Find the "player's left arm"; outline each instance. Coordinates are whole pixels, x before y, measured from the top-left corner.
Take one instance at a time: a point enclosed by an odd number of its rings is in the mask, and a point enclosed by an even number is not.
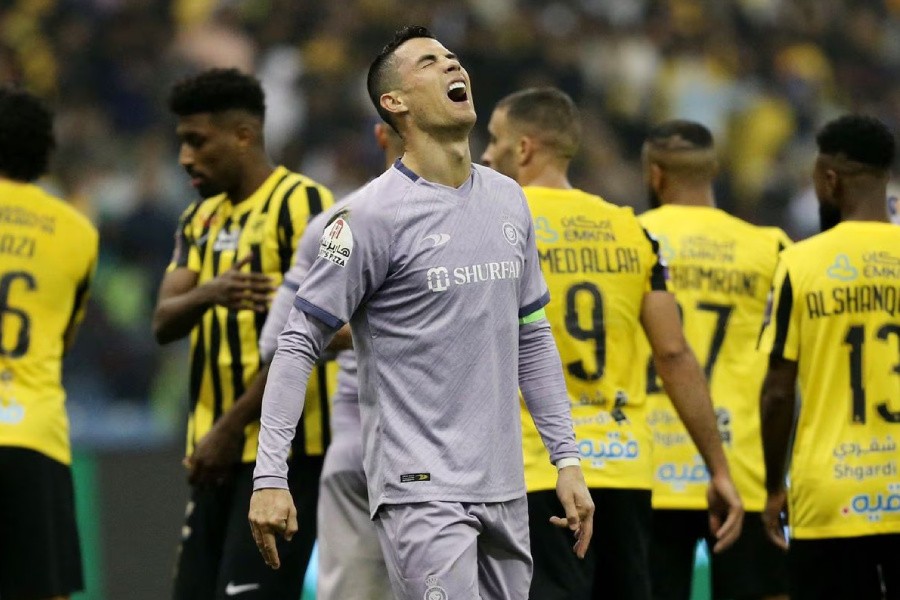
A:
[[[710,514],[710,529],[717,539],[714,551],[719,552],[733,544],[740,535],[744,511],[740,497],[731,477],[718,430],[707,383],[699,364],[684,336],[674,295],[663,291],[652,291],[645,294],[641,309],[641,322],[651,346],[654,362],[667,394],[704,460],[710,475],[708,495]]]
[[[519,292],[519,338],[518,361],[519,386],[528,409],[552,461],[558,467],[557,494],[565,511],[565,517],[550,517],[554,525],[572,530],[576,536],[575,553],[583,559],[592,538],[594,505],[581,470],[579,453],[576,446],[570,405],[559,355],[544,309],[550,298],[540,267],[531,214],[521,189],[517,188],[527,225],[524,252],[524,262]]]
[[[565,512],[565,517],[551,516],[551,522],[555,525],[572,530],[576,537],[575,551],[579,558],[584,558],[592,535],[594,506],[582,473],[572,425],[571,411],[560,359],[549,324],[544,316],[544,310],[540,309],[520,319],[518,368],[519,374],[519,386],[528,409],[554,464],[558,467],[557,493]]]

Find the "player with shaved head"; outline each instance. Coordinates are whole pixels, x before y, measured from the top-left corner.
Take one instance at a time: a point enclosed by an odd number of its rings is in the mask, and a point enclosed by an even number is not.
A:
[[[700,123],[679,120],[662,123],[651,130],[643,147],[644,168],[652,209],[640,216],[641,223],[657,238],[670,270],[670,287],[677,299],[686,337],[701,362],[709,384],[719,431],[732,473],[748,513],[742,535],[730,549],[719,548],[707,522],[707,484],[709,476],[657,376],[658,364],[647,359],[647,390],[650,400],[649,420],[654,430],[653,533],[651,551],[651,565],[654,599],[688,599],[690,592],[696,541],[706,539],[712,554],[713,598],[774,598],[787,591],[784,553],[767,542],[759,519],[765,497],[758,400],[767,358],[754,350],[766,308],[766,299],[780,251],[790,242],[781,230],[754,226],[717,209],[712,185],[719,167],[711,132]]]

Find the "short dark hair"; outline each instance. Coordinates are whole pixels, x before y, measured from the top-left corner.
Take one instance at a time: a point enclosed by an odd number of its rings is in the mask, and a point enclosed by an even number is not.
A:
[[[215,113],[230,110],[244,110],[264,120],[265,112],[265,102],[264,93],[259,80],[234,68],[217,68],[208,70],[178,82],[173,86],[169,99],[169,108],[176,116],[185,116],[203,113]]]
[[[370,99],[379,115],[383,120],[396,130],[391,113],[385,110],[380,103],[380,96],[388,91],[392,83],[390,75],[391,59],[397,48],[410,39],[421,38],[435,39],[434,35],[426,28],[422,26],[408,25],[396,31],[392,40],[383,48],[370,65],[367,77],[367,89]]]
[[[662,150],[689,149],[699,150],[712,148],[714,143],[713,136],[710,130],[699,122],[678,119],[664,122],[652,127],[647,136],[647,142]],[[677,139],[679,148],[670,147]]]
[[[889,170],[895,158],[895,139],[888,127],[878,119],[868,116],[851,114],[842,116],[829,122],[821,129],[816,138],[820,153],[834,156],[841,153],[849,159],[880,170]]]
[[[53,131],[53,116],[49,109],[35,96],[25,90],[9,87],[0,87],[0,172],[9,178],[17,181],[28,182],[34,181],[47,171],[50,155],[55,146]]]
[[[495,108],[507,110],[507,118],[512,122],[533,127],[536,135],[541,137],[556,147],[561,155],[566,158],[573,158],[578,149],[581,136],[581,126],[578,110],[570,96],[560,89],[549,87],[530,88],[513,93],[501,99]]]

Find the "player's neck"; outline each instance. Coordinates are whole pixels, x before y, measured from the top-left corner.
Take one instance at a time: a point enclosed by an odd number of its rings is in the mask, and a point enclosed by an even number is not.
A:
[[[247,165],[244,169],[243,175],[239,180],[238,185],[232,190],[228,190],[228,196],[233,204],[237,204],[248,199],[258,190],[274,171],[274,167],[270,164],[266,158],[264,158]]]
[[[690,206],[709,207],[715,208],[716,204],[712,186],[708,185],[690,186],[675,185],[668,188],[661,193],[664,205]]]
[[[567,177],[567,165],[564,166],[547,162],[534,162],[520,167],[517,177],[519,184],[523,187],[527,186],[540,187],[554,189],[571,189],[572,186]]]
[[[427,181],[456,188],[462,185],[470,176],[472,163],[468,137],[446,141],[439,140],[422,132],[417,135],[409,135],[406,139],[406,147],[402,159],[405,166]]]
[[[890,218],[887,212],[887,203],[883,200],[884,196],[872,196],[870,197],[862,198],[853,203],[841,207],[841,221],[885,222],[886,223],[891,222]]]

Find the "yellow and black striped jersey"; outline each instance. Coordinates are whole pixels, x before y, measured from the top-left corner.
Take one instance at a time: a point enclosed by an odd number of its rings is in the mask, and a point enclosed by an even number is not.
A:
[[[63,464],[70,464],[71,456],[64,390],[61,383],[62,362],[66,332],[81,320],[98,255],[98,233],[88,219],[64,202],[47,194],[37,186],[0,179],[0,325],[0,445],[23,447],[38,451]]]
[[[552,299],[545,309],[562,361],[585,479],[590,488],[651,488],[650,432],[645,421],[644,373],[633,366],[643,297],[649,290],[665,290],[665,270],[656,253],[656,243],[644,231],[630,208],[618,207],[578,189],[523,188],[534,220],[535,234],[542,270]],[[522,418],[525,476],[528,491],[555,489],[557,472],[523,403]]]
[[[709,386],[720,433],[733,478],[748,511],[761,511],[765,502],[764,471],[759,414],[759,397],[767,366],[767,357],[755,349],[780,250],[791,242],[779,228],[754,226],[715,208],[707,207],[667,205],[640,215],[640,221],[659,241],[661,253],[670,268],[669,288],[675,294],[682,317],[685,337],[703,367]],[[649,345],[645,341],[643,354],[647,370],[647,389],[651,406],[649,417],[654,437],[654,470],[653,507],[661,509],[705,509],[707,504],[706,496],[708,473],[702,459],[657,378],[650,357]]]
[[[843,222],[826,232],[805,240],[782,253],[772,294],[773,304],[759,347],[777,357],[798,362],[800,405],[791,457],[788,502],[793,536],[799,539],[846,537],[900,532],[900,454],[897,443],[900,438],[900,228],[887,222]]]
[[[182,215],[176,233],[175,251],[168,269],[187,268],[199,274],[197,285],[201,285],[229,269],[238,261],[252,254],[252,259],[244,270],[270,275],[276,288],[290,266],[297,243],[310,217],[333,204],[332,194],[326,188],[303,176],[279,166],[253,195],[235,205],[224,194],[193,203]],[[258,373],[261,363],[258,341],[267,314],[248,310],[236,311],[217,305],[206,311],[191,333],[190,413],[187,434],[187,455],[191,454],[195,445],[209,430],[217,419],[228,410]],[[336,367],[333,360],[319,365],[310,378],[302,424],[298,426],[294,447],[296,454],[323,455],[329,436],[328,399],[336,384]],[[256,461],[259,424],[257,420],[245,429],[244,462]]]

